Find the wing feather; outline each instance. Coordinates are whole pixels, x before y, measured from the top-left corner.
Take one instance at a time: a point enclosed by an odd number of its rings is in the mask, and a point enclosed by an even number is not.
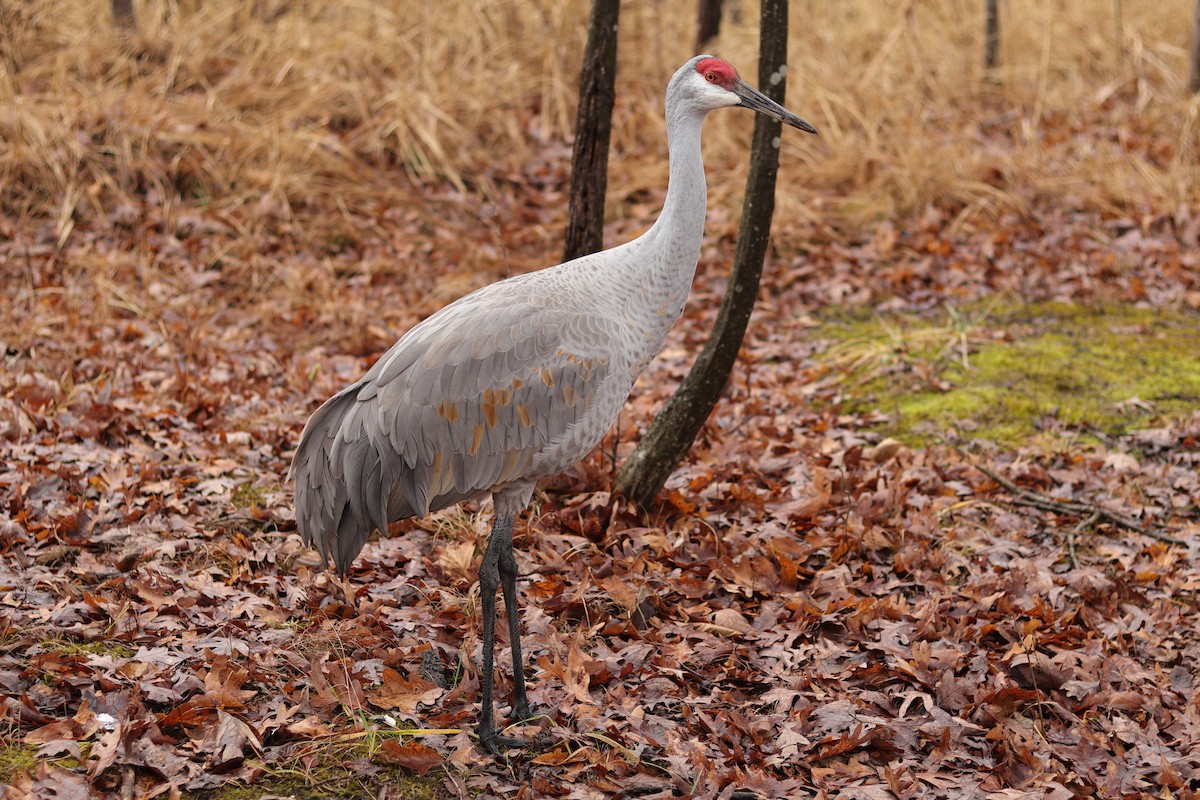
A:
[[[517,280],[491,286],[491,302],[485,302],[486,289],[443,309],[401,338],[360,381],[344,389],[319,408],[306,425],[293,465],[296,482],[297,523],[303,537],[346,572],[373,529],[385,529],[389,522],[443,508],[479,494],[540,477],[532,473],[539,455],[559,443],[585,418],[614,373],[607,357],[618,349],[615,325],[584,310],[563,308],[516,297]]]

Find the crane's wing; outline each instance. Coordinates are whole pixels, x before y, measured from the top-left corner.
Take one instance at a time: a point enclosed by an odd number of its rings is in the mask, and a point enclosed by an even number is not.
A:
[[[362,379],[338,393],[316,411],[306,425],[292,467],[296,482],[297,525],[306,543],[312,543],[344,573],[374,529],[386,530],[388,522],[447,507],[462,500],[521,481],[530,481],[568,465],[546,463],[546,456],[560,455],[572,432],[595,405],[600,391],[613,373],[609,358],[618,331],[610,320],[581,311],[551,307],[543,297],[519,297],[520,282],[508,281],[466,296],[424,321],[399,340]],[[595,444],[585,442],[579,459]]]

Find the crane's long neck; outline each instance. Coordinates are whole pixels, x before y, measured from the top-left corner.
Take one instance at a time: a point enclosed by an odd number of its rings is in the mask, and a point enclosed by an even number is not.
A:
[[[638,326],[644,335],[644,352],[634,361],[642,366],[660,350],[668,331],[681,314],[689,293],[699,256],[706,213],[707,192],[699,138],[704,114],[684,111],[668,102],[667,126],[669,149],[669,182],[663,208],[656,222],[639,240],[630,263],[634,274],[629,276],[635,294],[631,299],[635,307],[626,310],[627,315],[638,318]]]
[[[651,284],[662,287],[690,287],[699,255],[706,214],[707,190],[701,150],[701,130],[704,114],[683,112],[670,108],[667,117],[667,130],[669,149],[669,181],[663,207],[658,219],[647,234],[652,255],[644,262]]]

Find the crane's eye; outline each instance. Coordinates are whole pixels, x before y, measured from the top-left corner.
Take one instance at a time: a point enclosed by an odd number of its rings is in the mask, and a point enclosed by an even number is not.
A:
[[[705,75],[706,80],[711,83],[717,83],[718,79],[716,73],[712,71],[707,71]]]

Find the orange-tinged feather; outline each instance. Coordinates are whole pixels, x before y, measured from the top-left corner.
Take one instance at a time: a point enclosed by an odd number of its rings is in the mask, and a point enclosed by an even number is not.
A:
[[[437,413],[451,423],[455,422],[460,416],[458,407],[456,403],[448,401],[442,401],[437,408]]]

